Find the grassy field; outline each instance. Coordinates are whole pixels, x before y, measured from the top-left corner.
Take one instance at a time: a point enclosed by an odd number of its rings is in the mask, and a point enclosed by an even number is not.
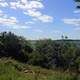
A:
[[[24,64],[11,59],[3,58],[4,59],[0,59],[0,80],[77,80],[75,79],[80,80],[80,77],[78,76],[76,77],[75,75],[77,74],[73,73],[73,74],[66,72],[56,71],[44,69],[39,67],[35,67],[30,65]]]

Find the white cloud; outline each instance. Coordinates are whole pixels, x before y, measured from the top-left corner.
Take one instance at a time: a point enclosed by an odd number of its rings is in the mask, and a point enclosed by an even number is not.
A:
[[[15,25],[10,26],[10,28],[15,29],[30,29],[32,27],[28,26],[26,26],[17,24]]]
[[[4,11],[0,10],[0,17],[3,16],[3,12]]]
[[[17,0],[19,1],[15,0],[17,1],[12,1],[8,2],[4,1],[0,2],[0,4],[3,8],[4,7],[10,6],[7,8],[11,7],[10,8],[18,10],[17,9],[23,10],[21,11],[27,16],[29,16],[36,19],[37,20],[41,21],[42,22],[49,23],[47,22],[52,22],[53,21],[53,17],[42,13],[40,10],[41,9],[43,9],[45,7],[43,3],[42,4],[41,0]]]
[[[22,0],[20,1],[25,4],[29,1],[26,0]]]
[[[41,16],[41,13],[38,11],[27,10],[29,11],[23,14],[26,14],[33,17],[37,17]]]
[[[24,23],[27,25],[28,24],[34,24],[36,23],[32,21],[28,21]]]
[[[74,13],[80,13],[80,12],[79,8],[78,10],[75,10]]]
[[[31,1],[23,0],[19,0],[16,2],[10,2],[10,7],[13,8],[17,8],[22,9],[26,11],[30,9],[33,9],[31,10],[36,9],[44,8],[44,5],[39,1]]]
[[[34,11],[28,10],[28,12],[24,12],[25,15],[28,15],[34,17],[38,20],[40,20],[40,21],[45,23],[50,22],[54,21],[53,20],[53,17],[46,15],[45,15],[38,11]]]
[[[5,25],[12,25],[17,23],[17,20],[16,19],[6,18],[0,18],[0,24]]]
[[[4,0],[0,0],[1,1],[6,1]]]
[[[10,18],[7,14],[2,13],[4,12],[0,10],[0,14],[4,14],[1,16],[0,17],[0,24],[1,26],[5,26],[9,28],[16,29],[27,29],[32,28],[30,26],[26,26],[25,22],[24,24],[23,24],[19,22],[16,18],[16,17],[11,16]],[[32,22],[27,22],[30,23]]]
[[[63,22],[66,24],[71,24],[76,26],[80,26],[80,19],[63,19]]]
[[[13,25],[18,23],[18,19],[17,21],[16,17],[12,17],[14,16],[10,17],[6,14],[3,13],[3,11],[0,11],[0,25],[5,25],[6,26]],[[1,16],[1,14],[2,14],[2,15]]]
[[[30,1],[29,7],[30,9],[35,8],[44,8],[44,6],[41,2],[37,1]]]
[[[0,6],[3,7],[7,7],[8,5],[8,3],[6,2],[0,2]]]
[[[5,13],[1,10],[0,11],[0,18],[7,18],[7,14],[3,14]]]
[[[28,29],[32,27],[24,25],[23,25],[17,22],[19,21],[14,17],[10,17],[8,18],[0,18],[0,25],[5,26],[9,28],[16,29]]]
[[[16,9],[16,2],[10,2],[10,8]]]
[[[2,9],[1,11],[0,9],[0,18],[8,18],[8,15],[3,13]]]
[[[53,17],[47,15],[43,15],[38,18],[38,19],[45,23],[48,22],[52,22],[53,21]]]
[[[17,17],[10,17],[10,19],[16,21],[14,22],[18,22],[19,21],[15,18]]]
[[[3,13],[2,9],[1,11],[0,9],[0,13]]]

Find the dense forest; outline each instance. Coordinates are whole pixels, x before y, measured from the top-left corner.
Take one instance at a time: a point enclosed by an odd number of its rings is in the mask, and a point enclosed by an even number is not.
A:
[[[15,35],[14,33],[8,32],[3,32],[1,33],[0,34],[0,58],[5,57],[14,59],[20,61],[20,62],[32,65],[38,66],[49,69],[59,69],[64,71],[68,71],[66,70],[70,71],[80,73],[80,46],[77,46],[75,42],[74,44],[74,41],[71,41],[67,39],[66,41],[66,39],[58,40],[45,39],[43,40],[38,40],[34,42],[29,40],[27,40],[24,38],[20,36]]]

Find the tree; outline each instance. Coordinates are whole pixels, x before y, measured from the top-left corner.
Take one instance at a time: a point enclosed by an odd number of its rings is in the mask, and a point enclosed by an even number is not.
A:
[[[77,8],[80,9],[80,0],[74,0],[77,4]]]
[[[1,50],[0,57],[10,57],[20,61],[26,62],[28,59],[28,55],[27,54],[32,52],[32,47],[31,49],[30,45],[28,45],[28,43],[24,38],[23,40],[19,38],[21,37],[19,37],[14,34],[10,32],[6,33],[8,32],[4,32],[0,34],[0,44]]]
[[[29,59],[28,64],[39,66],[43,67],[43,60],[44,62],[43,58],[44,59],[42,55],[36,51],[33,52],[33,53],[29,55]]]
[[[63,41],[64,37],[64,36],[62,35],[61,37]]]
[[[47,40],[41,40],[37,41],[35,45],[36,47],[37,54],[40,54],[41,55],[43,59],[41,60],[43,60],[41,64],[42,67],[51,68],[53,66],[54,62],[53,58],[54,60],[53,56],[54,58],[54,41],[53,41],[49,39]]]
[[[65,36],[66,41],[68,38],[68,36]]]

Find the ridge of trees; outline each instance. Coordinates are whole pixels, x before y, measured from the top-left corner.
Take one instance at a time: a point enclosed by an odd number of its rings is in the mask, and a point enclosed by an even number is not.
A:
[[[28,40],[25,39],[25,38],[17,36],[14,34],[10,32],[3,32],[1,33],[0,34],[0,57],[10,57],[19,61],[24,62],[28,64],[35,65],[43,67],[50,69],[58,69],[67,70],[76,71],[80,73],[80,47],[77,47],[76,44],[75,44],[71,42],[69,42],[63,39],[62,40],[61,42],[58,42],[50,39],[38,40],[33,44]]]
[[[0,34],[0,57],[5,57],[3,56],[8,57],[10,57],[16,59],[20,61],[26,62],[28,60],[28,56],[27,56],[29,52],[30,54],[32,51],[32,47],[31,49],[29,42],[24,39],[23,37],[19,37],[14,34],[10,32],[9,33],[5,32],[1,33]]]

